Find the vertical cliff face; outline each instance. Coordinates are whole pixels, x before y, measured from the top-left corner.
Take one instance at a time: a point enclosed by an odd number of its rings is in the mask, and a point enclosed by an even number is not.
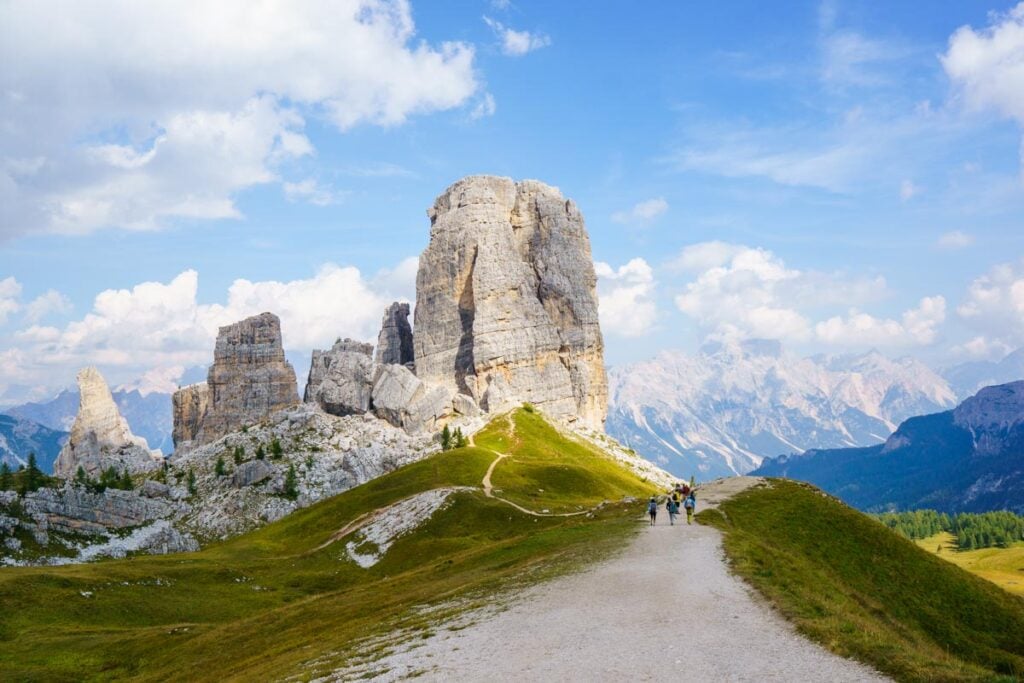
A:
[[[175,446],[188,448],[195,439],[202,425],[202,421],[209,406],[209,394],[207,382],[202,382],[181,388],[172,396],[173,424],[173,430],[172,435]]]
[[[385,311],[379,335],[374,362],[378,364],[394,364],[405,365],[414,363],[414,353],[413,332],[408,320],[410,308],[408,303],[393,302]]]
[[[105,380],[95,367],[87,367],[78,372],[77,379],[80,395],[80,405],[68,441],[59,454],[54,466],[54,474],[66,478],[74,477],[79,466],[90,476],[96,477],[104,470],[112,466],[119,472],[126,469],[132,473],[157,468],[162,460],[158,453],[150,451],[145,440],[132,434],[127,423],[120,414]]]
[[[279,318],[271,313],[263,313],[219,329],[214,354],[214,362],[209,370],[205,391],[196,385],[179,390],[174,398],[176,447],[182,447],[177,435],[191,435],[189,447],[212,442],[225,435],[260,421],[272,413],[298,403],[297,384],[294,370],[284,355]]]
[[[597,314],[596,281],[588,238],[582,216],[573,202],[564,198],[557,189],[535,181],[518,182],[493,176],[472,176],[459,181],[439,196],[428,213],[432,222],[430,243],[419,262],[414,339],[416,374],[420,379],[472,397],[483,409],[495,411],[517,402],[530,401],[551,415],[602,429],[607,409],[607,383],[603,361],[603,343]]]

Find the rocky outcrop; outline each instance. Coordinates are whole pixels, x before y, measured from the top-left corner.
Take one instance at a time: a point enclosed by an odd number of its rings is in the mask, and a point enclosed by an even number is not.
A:
[[[414,363],[413,332],[408,320],[410,308],[408,303],[394,302],[386,309],[378,338],[375,360],[376,364],[390,364],[409,365]]]
[[[272,413],[298,403],[296,376],[290,363],[285,359],[279,318],[271,313],[263,313],[219,329],[214,354],[214,363],[209,369],[205,392],[197,385],[180,390],[175,394],[175,442],[176,450],[208,443],[264,419]],[[191,439],[178,439],[190,435]]]
[[[173,441],[176,447],[188,448],[196,437],[202,425],[202,420],[209,406],[209,391],[206,381],[181,388],[172,396],[173,426]]]
[[[372,400],[375,414],[396,426],[402,427],[411,433],[436,430],[444,420],[452,415],[452,392],[444,385],[429,385],[421,380],[403,365],[378,365],[373,387]]]
[[[318,404],[325,412],[335,415],[363,414],[369,410],[374,376],[373,345],[340,338],[329,351],[314,350],[303,402]]]
[[[158,499],[141,496],[136,492],[108,489],[100,493],[91,492],[80,486],[67,485],[59,489],[44,488],[27,494],[24,500],[25,511],[36,518],[45,517],[49,529],[75,533],[98,534],[114,529],[139,526],[148,522],[169,517],[178,512],[181,505],[168,499]]]
[[[558,190],[543,183],[488,176],[471,176],[456,183],[439,196],[428,213],[432,223],[430,243],[419,260],[414,341],[416,375],[421,381],[472,397],[479,406],[491,412],[514,402],[530,402],[551,416],[602,429],[607,407],[607,384],[603,360],[603,341],[599,327],[594,269],[584,220],[574,202],[565,199]]]
[[[148,471],[159,467],[163,459],[159,453],[150,450],[145,440],[132,434],[127,423],[120,414],[104,379],[96,368],[88,367],[81,370],[77,376],[80,395],[79,409],[67,442],[61,450],[54,465],[54,475],[65,478],[75,477],[79,466],[90,476],[95,477],[112,466],[119,472],[126,470],[133,473]]]
[[[272,477],[275,472],[274,468],[264,460],[254,460],[242,464],[238,466],[232,476],[232,485],[236,488],[241,488],[247,486],[251,486],[262,482]]]

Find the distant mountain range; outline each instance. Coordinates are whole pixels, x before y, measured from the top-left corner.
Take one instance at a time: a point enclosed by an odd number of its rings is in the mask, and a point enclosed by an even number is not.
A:
[[[963,400],[975,394],[984,387],[1007,383],[1024,379],[1024,347],[1011,353],[999,361],[978,361],[963,363],[950,368],[942,373],[959,399]]]
[[[111,392],[121,414],[126,419],[133,433],[146,439],[150,448],[162,450],[166,454],[173,452],[171,394],[153,392],[144,395],[137,390],[118,390]],[[25,404],[2,411],[10,416],[30,421],[51,429],[63,432],[69,431],[77,413],[79,404],[79,395],[77,389],[63,391],[49,401]]]
[[[913,418],[904,422],[884,444],[861,448],[815,450],[765,461],[753,474],[767,476],[781,476],[810,482],[841,498],[851,505],[870,511],[929,508],[950,512],[976,512],[1005,509],[1024,514],[1024,380],[983,389],[953,410]]]
[[[52,429],[26,419],[0,414],[0,462],[5,462],[13,469],[26,464],[30,453],[36,453],[38,467],[45,472],[49,473],[67,435],[67,432]]]
[[[775,341],[751,341],[703,347],[697,354],[665,351],[652,360],[610,370],[610,409],[606,430],[613,436],[676,475],[702,479],[746,473],[757,467],[764,458],[816,448],[832,448],[883,443],[899,422],[911,416],[952,407],[957,399],[948,382],[921,362],[910,358],[892,360],[875,351],[860,355],[800,357],[784,351]]]

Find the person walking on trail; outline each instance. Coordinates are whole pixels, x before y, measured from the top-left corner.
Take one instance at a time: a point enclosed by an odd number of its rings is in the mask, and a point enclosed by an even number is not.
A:
[[[648,506],[648,511],[650,519],[650,526],[654,526],[656,522],[658,507],[656,499],[653,495],[650,499]]]
[[[679,511],[679,505],[674,497],[669,497],[667,501],[666,505],[668,512],[670,521],[670,525],[674,525],[674,520]]]
[[[684,501],[684,505],[687,516],[687,525],[692,524],[693,516],[695,512],[696,502],[695,495],[692,491]]]

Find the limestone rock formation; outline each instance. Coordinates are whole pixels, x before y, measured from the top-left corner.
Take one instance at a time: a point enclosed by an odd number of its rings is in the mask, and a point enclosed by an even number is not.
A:
[[[419,260],[414,342],[416,376],[424,382],[470,396],[485,410],[494,411],[514,402],[529,401],[552,416],[602,429],[607,409],[607,389],[596,295],[596,281],[588,236],[579,209],[556,189],[542,183],[489,176],[470,176],[457,182],[439,196],[428,213],[432,223],[430,243]]]
[[[413,332],[408,320],[410,308],[408,303],[394,302],[386,309],[378,338],[375,360],[376,364],[391,364],[408,365],[414,362]]]
[[[325,412],[335,415],[361,414],[369,411],[374,375],[374,365],[372,359],[373,345],[340,338],[329,351],[314,350],[303,402],[318,404]]]
[[[105,380],[95,367],[86,367],[76,375],[80,394],[80,405],[67,442],[61,451],[54,465],[54,475],[65,478],[73,478],[81,466],[88,476],[96,477],[104,470],[113,467],[119,472],[126,470],[133,473],[157,469],[164,460],[159,453],[150,450],[145,440],[132,434],[127,423],[120,414]]]
[[[271,313],[263,313],[219,329],[214,354],[214,362],[209,370],[205,391],[199,384],[184,388],[175,394],[175,450],[213,442],[223,436],[260,421],[272,413],[298,403],[296,376],[291,364],[285,359],[279,318]]]
[[[206,381],[180,388],[172,397],[173,425],[173,441],[176,446],[187,448],[196,437],[202,424],[202,420],[208,408],[209,402],[209,391]]]
[[[378,365],[373,388],[372,399],[374,410],[377,416],[412,433],[436,429],[443,420],[452,414],[452,392],[444,385],[429,385],[421,380],[404,365]]]

